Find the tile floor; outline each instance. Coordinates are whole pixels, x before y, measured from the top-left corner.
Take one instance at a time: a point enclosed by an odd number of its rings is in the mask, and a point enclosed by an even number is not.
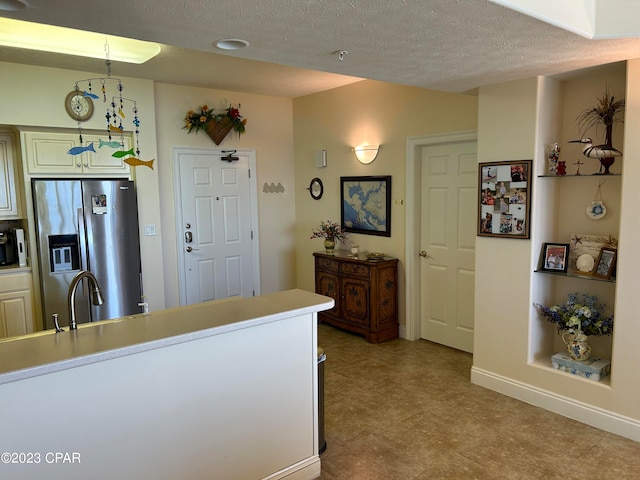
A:
[[[605,432],[469,383],[472,355],[425,341],[412,342],[400,339],[376,345],[367,343],[365,339],[322,324],[319,328],[319,345],[323,347],[327,356],[325,364],[325,436],[329,448],[321,455],[322,480],[432,480],[443,479],[516,480],[541,479],[619,480],[640,478],[640,443]]]

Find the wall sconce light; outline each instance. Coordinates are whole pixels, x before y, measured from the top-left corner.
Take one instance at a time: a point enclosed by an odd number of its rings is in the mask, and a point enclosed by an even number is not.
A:
[[[382,145],[362,145],[351,148],[355,154],[356,158],[363,164],[368,164],[374,161]]]

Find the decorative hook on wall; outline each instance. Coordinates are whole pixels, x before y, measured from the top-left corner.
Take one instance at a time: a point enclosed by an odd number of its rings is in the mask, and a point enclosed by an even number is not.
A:
[[[238,161],[240,157],[234,156],[233,155],[238,151],[236,150],[223,150],[222,153],[226,155],[221,157],[221,161],[225,161],[230,163],[234,161]]]
[[[272,182],[269,186],[269,184],[265,182],[263,186],[263,192],[266,193],[283,193],[285,192],[285,188],[280,182],[276,185]]]

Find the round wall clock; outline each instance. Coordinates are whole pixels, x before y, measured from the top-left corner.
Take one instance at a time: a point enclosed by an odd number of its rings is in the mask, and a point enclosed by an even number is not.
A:
[[[317,200],[321,198],[323,194],[323,186],[322,181],[318,178],[316,177],[311,180],[309,188],[310,193],[311,197],[315,200]]]
[[[93,114],[94,107],[91,98],[84,96],[80,91],[74,90],[66,96],[65,103],[65,107],[68,114],[74,120],[82,122],[90,119]]]

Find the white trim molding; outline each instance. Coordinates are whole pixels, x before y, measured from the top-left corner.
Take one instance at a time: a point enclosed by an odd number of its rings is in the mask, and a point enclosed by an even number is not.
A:
[[[420,232],[421,178],[420,151],[421,147],[442,144],[452,144],[462,142],[477,141],[477,131],[473,130],[463,131],[414,137],[408,137],[406,143],[406,193],[407,205],[406,209],[405,250],[406,318],[406,327],[399,332],[402,339],[415,340],[420,339],[420,275],[419,264],[418,247]]]
[[[471,367],[471,383],[478,385],[519,400],[611,433],[625,437],[635,441],[640,441],[640,421],[606,410],[524,383],[497,374],[477,367]]]

